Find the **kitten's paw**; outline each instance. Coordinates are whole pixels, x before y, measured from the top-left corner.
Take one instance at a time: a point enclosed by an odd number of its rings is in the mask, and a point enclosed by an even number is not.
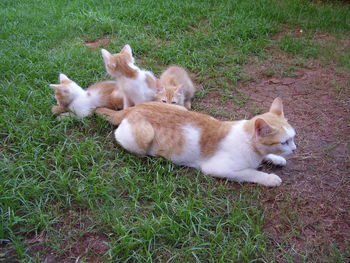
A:
[[[272,187],[276,187],[280,185],[281,185],[282,181],[282,179],[278,176],[275,174],[267,174],[265,179],[263,183],[262,184],[266,186]]]
[[[285,166],[287,162],[286,159],[280,156],[272,154],[267,155],[264,159],[264,160],[277,166]]]

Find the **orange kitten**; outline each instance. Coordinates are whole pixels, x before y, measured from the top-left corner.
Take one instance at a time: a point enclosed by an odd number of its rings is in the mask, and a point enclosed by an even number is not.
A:
[[[159,80],[157,82],[157,88],[159,91],[156,95],[155,100],[160,102],[172,104],[183,105],[188,109],[192,108],[191,107],[191,101],[193,97],[195,92],[195,88],[186,70],[181,67],[177,66],[170,66],[167,70],[162,73]]]
[[[291,154],[296,148],[294,141],[295,132],[284,117],[281,98],[275,98],[268,113],[256,116],[250,120],[242,120],[233,122],[219,121],[207,115],[186,110],[184,107],[154,102],[149,102],[117,112],[106,108],[99,108],[95,110],[112,123],[119,126],[115,132],[115,137],[119,144],[127,150],[140,155],[162,156],[178,164],[200,169],[203,173],[218,177],[240,182],[251,182],[269,186],[278,186],[283,181],[276,175],[255,170],[263,160],[271,162],[277,165],[285,165],[286,161],[281,155]]]
[[[156,80],[152,72],[141,69],[136,66],[134,59],[132,55],[132,50],[129,45],[125,45],[120,53],[114,54],[109,53],[106,49],[101,49],[102,54],[107,72],[113,77],[117,80],[120,87],[123,92],[123,101],[124,109],[147,101],[151,101],[154,99],[156,84]]]
[[[66,75],[60,73],[59,78],[60,84],[50,84],[50,87],[55,88],[55,97],[58,104],[52,108],[52,112],[57,114],[64,113],[62,116],[69,115],[76,115],[82,117],[88,116],[97,107],[105,107],[113,109],[121,109],[123,106],[123,97],[115,81],[108,81],[98,82],[90,86],[88,89],[84,90],[73,81],[69,79]]]

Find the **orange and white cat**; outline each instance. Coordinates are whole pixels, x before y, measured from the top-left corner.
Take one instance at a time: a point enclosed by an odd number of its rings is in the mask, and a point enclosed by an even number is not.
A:
[[[255,170],[263,160],[282,166],[286,164],[286,159],[281,156],[291,154],[296,148],[294,141],[295,131],[284,117],[281,98],[275,98],[268,113],[256,116],[249,120],[243,120],[230,122],[217,120],[207,115],[187,110],[181,106],[151,102],[146,103],[117,112],[106,108],[99,108],[95,111],[114,124],[119,126],[115,132],[115,137],[119,144],[127,150],[140,155],[162,156],[177,164],[197,168],[206,174],[239,182],[251,182],[269,186],[279,186],[282,181],[279,176]]]
[[[144,102],[151,101],[154,99],[156,87],[156,79],[152,72],[141,69],[135,65],[135,61],[133,56],[131,47],[129,45],[125,45],[120,53],[114,54],[109,53],[106,49],[101,49],[102,54],[107,72],[116,79],[123,92],[124,99],[123,100],[124,109]]]
[[[155,101],[171,104],[184,105],[187,109],[191,109],[191,102],[196,90],[188,74],[184,68],[177,66],[171,66],[165,70],[157,81],[157,89],[158,91],[155,97]]]
[[[104,81],[95,83],[85,90],[83,89],[73,81],[69,79],[66,75],[60,73],[59,78],[60,84],[50,84],[49,86],[55,89],[55,97],[58,104],[52,107],[52,112],[58,114],[64,114],[61,116],[75,115],[82,117],[90,115],[96,107],[105,107],[113,109],[123,109],[123,96],[115,81]]]

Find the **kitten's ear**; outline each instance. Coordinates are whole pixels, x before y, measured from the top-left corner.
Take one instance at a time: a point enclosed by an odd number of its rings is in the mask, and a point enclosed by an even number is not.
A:
[[[61,86],[58,84],[49,84],[49,87],[55,89],[59,88]]]
[[[121,51],[122,52],[126,52],[130,54],[132,57],[132,50],[130,45],[128,44],[126,44]]]
[[[104,60],[106,64],[107,63],[108,63],[110,59],[111,55],[111,53],[104,49],[101,49],[101,53]]]
[[[259,118],[255,120],[255,133],[259,136],[263,137],[268,135],[271,134],[273,129],[263,120],[263,119]]]
[[[61,83],[65,81],[71,81],[65,74],[61,73],[59,75],[59,80]]]
[[[273,113],[279,116],[284,117],[283,108],[283,106],[281,98],[277,97],[278,98],[275,98],[272,104],[271,104],[269,112]]]
[[[184,86],[185,85],[181,84],[177,86],[176,87],[176,93],[181,94],[185,93],[184,92]]]
[[[163,88],[159,79],[157,79],[156,82],[156,91],[157,93],[161,92],[164,88]]]

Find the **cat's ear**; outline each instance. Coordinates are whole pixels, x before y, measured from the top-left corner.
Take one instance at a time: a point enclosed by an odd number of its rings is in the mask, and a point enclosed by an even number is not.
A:
[[[101,49],[101,53],[105,63],[107,64],[109,62],[111,55],[112,54],[105,49]]]
[[[122,52],[126,52],[130,54],[132,57],[132,50],[130,45],[128,44],[126,44],[121,51]]]
[[[156,82],[156,92],[159,93],[165,89],[163,88],[159,79],[157,79]]]
[[[261,137],[267,136],[267,135],[271,134],[273,130],[271,126],[262,119],[261,118],[257,118],[255,121],[255,131],[256,135],[260,136]]]
[[[275,98],[272,104],[271,104],[269,112],[273,113],[279,116],[284,117],[283,108],[283,106],[282,99],[278,97],[276,98]]]
[[[65,74],[61,73],[59,75],[59,80],[61,83],[67,81],[65,82],[70,81],[71,81]]]
[[[58,84],[49,84],[49,87],[55,89],[59,88],[62,86]]]
[[[176,93],[181,94],[185,93],[184,92],[184,86],[185,85],[181,84],[177,86],[176,87]]]

